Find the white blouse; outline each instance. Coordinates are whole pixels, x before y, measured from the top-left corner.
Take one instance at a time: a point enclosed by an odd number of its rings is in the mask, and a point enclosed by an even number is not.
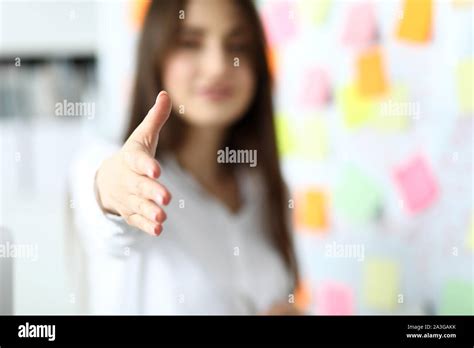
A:
[[[244,199],[239,213],[233,214],[220,201],[206,193],[196,180],[181,168],[171,155],[161,161],[162,175],[158,180],[168,188],[172,195],[172,201],[165,209],[167,215],[162,234],[156,238],[126,224],[122,218],[103,213],[96,200],[94,190],[94,179],[96,171],[103,159],[118,150],[118,146],[97,142],[81,152],[71,169],[71,191],[74,204],[74,220],[79,239],[87,257],[87,286],[88,310],[94,314],[256,314],[269,310],[272,304],[286,300],[293,291],[293,278],[287,270],[281,256],[266,236],[262,179],[253,168],[238,171],[239,188]]]

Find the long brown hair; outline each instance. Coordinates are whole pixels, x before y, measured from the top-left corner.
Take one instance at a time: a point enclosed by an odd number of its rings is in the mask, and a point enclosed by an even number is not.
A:
[[[256,93],[245,115],[230,127],[225,145],[232,149],[256,149],[259,157],[258,165],[265,180],[265,200],[266,218],[268,222],[270,237],[281,254],[296,283],[299,279],[294,248],[288,225],[288,217],[287,192],[281,175],[277,153],[273,119],[272,90],[272,83],[266,55],[266,45],[263,30],[255,6],[251,0],[239,0],[235,2],[242,12],[254,39],[250,52],[257,83]],[[180,27],[179,15],[185,5],[185,0],[158,0],[152,1],[143,25],[139,47],[137,63],[137,71],[129,125],[125,135],[125,141],[143,119],[154,102],[157,94],[163,88],[162,79],[162,66],[166,55],[172,48]],[[175,152],[186,126],[183,120],[173,112],[161,131],[157,155],[166,152]]]

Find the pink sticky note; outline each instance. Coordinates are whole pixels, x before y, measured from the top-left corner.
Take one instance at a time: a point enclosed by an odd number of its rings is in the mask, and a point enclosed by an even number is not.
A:
[[[296,28],[298,21],[296,17],[296,12],[294,3],[286,0],[274,0],[266,3],[265,7],[262,11],[262,18],[266,34],[270,45],[280,44],[284,44],[293,37],[294,37],[297,31]]]
[[[316,305],[316,313],[324,315],[349,315],[354,313],[354,298],[352,289],[348,286],[342,283],[331,281],[326,281],[321,283],[320,283],[316,290],[316,295],[315,299]]]
[[[438,195],[438,185],[430,167],[425,158],[421,155],[416,155],[395,169],[394,173],[395,181],[402,196],[405,208],[406,207],[410,213],[416,213],[421,211],[426,208],[435,201]]]
[[[377,27],[373,5],[369,2],[361,2],[350,5],[348,14],[342,37],[344,44],[354,47],[365,47],[371,45],[376,40],[377,34]]]
[[[312,68],[305,71],[303,77],[301,87],[301,101],[305,106],[316,107],[320,107],[325,105],[331,100],[331,95],[329,77],[326,71],[320,68]]]

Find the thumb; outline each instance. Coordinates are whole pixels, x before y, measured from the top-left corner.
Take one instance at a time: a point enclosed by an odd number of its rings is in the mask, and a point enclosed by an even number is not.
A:
[[[138,127],[134,130],[129,139],[138,142],[144,146],[154,155],[158,143],[159,133],[170,115],[171,109],[171,99],[166,91],[161,91],[158,95],[154,104]]]

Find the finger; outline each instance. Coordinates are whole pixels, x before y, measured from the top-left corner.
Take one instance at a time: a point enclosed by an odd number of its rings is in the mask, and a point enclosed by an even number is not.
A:
[[[128,204],[131,211],[135,213],[143,216],[149,220],[156,222],[163,223],[166,219],[166,214],[163,209],[156,204],[149,200],[141,198],[135,195],[130,195],[128,199]]]
[[[162,230],[162,226],[160,224],[153,222],[138,214],[132,214],[126,220],[128,224],[134,226],[147,233],[155,236],[161,234]]]
[[[171,111],[171,101],[167,92],[161,91],[157,97],[154,105],[149,111],[139,126],[134,131],[130,137],[130,139],[143,144],[150,152],[154,157],[158,141],[159,133],[169,116]]]
[[[155,202],[160,205],[167,205],[171,199],[171,195],[164,185],[160,184],[155,180],[148,178],[144,176],[137,175],[133,175],[131,179],[127,180],[128,188],[129,192],[142,198],[151,200]]]
[[[127,165],[136,173],[142,175],[146,175],[150,178],[155,179],[159,177],[161,173],[161,168],[157,160],[146,153],[142,151],[124,151],[124,159]]]

